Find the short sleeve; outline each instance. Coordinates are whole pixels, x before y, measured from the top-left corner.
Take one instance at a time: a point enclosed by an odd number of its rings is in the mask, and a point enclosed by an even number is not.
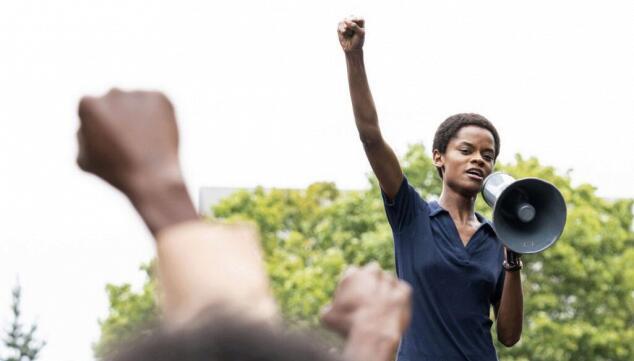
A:
[[[404,176],[401,184],[397,193],[393,199],[389,199],[387,195],[381,190],[384,205],[389,223],[393,231],[398,232],[404,228],[413,220],[419,204],[425,204],[425,201],[421,198],[417,192],[408,182],[407,178]]]

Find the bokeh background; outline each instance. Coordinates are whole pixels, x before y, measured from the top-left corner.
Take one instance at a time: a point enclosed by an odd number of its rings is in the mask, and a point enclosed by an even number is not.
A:
[[[389,234],[355,128],[348,95],[344,61],[336,36],[336,22],[350,13],[367,17],[366,63],[385,138],[418,176],[420,190],[431,197],[438,190],[426,164],[435,127],[451,113],[479,112],[495,123],[503,139],[500,167],[521,176],[538,175],[556,182],[566,193],[571,212],[564,239],[542,255],[527,258],[526,282],[527,322],[521,345],[501,353],[502,360],[631,360],[633,319],[632,220],[631,206],[634,152],[631,145],[634,115],[634,2],[621,0],[607,2],[562,0],[525,2],[452,0],[439,2],[401,1],[187,1],[7,0],[0,5],[0,327],[11,325],[11,290],[18,281],[22,287],[22,314],[25,324],[37,323],[37,336],[47,342],[39,360],[90,360],[116,327],[130,327],[153,316],[152,289],[139,265],[150,263],[154,253],[150,236],[126,200],[100,181],[79,171],[74,163],[77,102],[82,94],[100,95],[114,85],[126,89],[158,89],[167,93],[176,106],[182,138],[181,158],[193,200],[203,186],[262,189],[236,195],[216,208],[218,217],[256,217],[261,225],[275,290],[289,319],[300,327],[313,327],[315,311],[325,302],[342,267],[376,258],[389,270],[392,260]],[[117,305],[129,308],[131,320],[116,320]],[[145,313],[135,313],[135,300]],[[270,192],[271,188],[296,190]]]

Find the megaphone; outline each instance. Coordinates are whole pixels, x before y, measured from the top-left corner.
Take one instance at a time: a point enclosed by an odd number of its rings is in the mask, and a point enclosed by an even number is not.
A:
[[[548,182],[537,178],[528,178],[517,180],[507,174],[500,172],[494,172],[484,180],[481,193],[487,204],[493,208],[493,224],[498,236],[506,247],[517,253],[526,254],[538,253],[553,245],[559,238],[563,232],[566,221],[567,210],[563,196],[555,186]]]

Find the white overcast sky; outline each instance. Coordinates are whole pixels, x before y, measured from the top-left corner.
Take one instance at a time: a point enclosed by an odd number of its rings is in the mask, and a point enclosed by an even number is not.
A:
[[[91,360],[91,344],[99,337],[97,318],[107,314],[106,282],[142,282],[138,266],[153,256],[152,240],[125,199],[97,179],[81,173],[75,166],[76,103],[82,94],[100,94],[112,86],[165,90],[176,105],[182,137],[181,159],[193,199],[201,186],[252,186],[303,187],[315,181],[334,181],[342,188],[365,188],[369,168],[358,140],[349,103],[344,59],[336,37],[337,20],[352,13],[367,17],[366,62],[385,137],[400,155],[417,141],[429,145],[436,126],[449,115],[460,112],[481,112],[496,124],[502,136],[502,161],[509,161],[515,153],[537,157],[563,171],[571,168],[574,183],[588,182],[597,186],[599,194],[608,197],[634,197],[634,148],[631,144],[634,116],[634,3],[630,0],[598,1],[384,1],[184,1],[2,0],[0,4],[0,322],[8,321],[10,290],[18,276],[23,286],[24,306],[28,320],[38,320],[41,334],[48,342],[40,360]]]

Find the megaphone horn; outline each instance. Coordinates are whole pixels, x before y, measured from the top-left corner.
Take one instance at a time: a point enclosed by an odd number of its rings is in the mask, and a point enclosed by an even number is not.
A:
[[[538,253],[553,245],[562,234],[566,221],[567,211],[565,202],[562,195],[556,187],[550,183],[537,178],[527,178],[516,180],[509,175],[501,172],[494,172],[483,181],[482,195],[487,204],[493,208],[493,224],[498,236],[505,246],[515,252],[525,254]]]

